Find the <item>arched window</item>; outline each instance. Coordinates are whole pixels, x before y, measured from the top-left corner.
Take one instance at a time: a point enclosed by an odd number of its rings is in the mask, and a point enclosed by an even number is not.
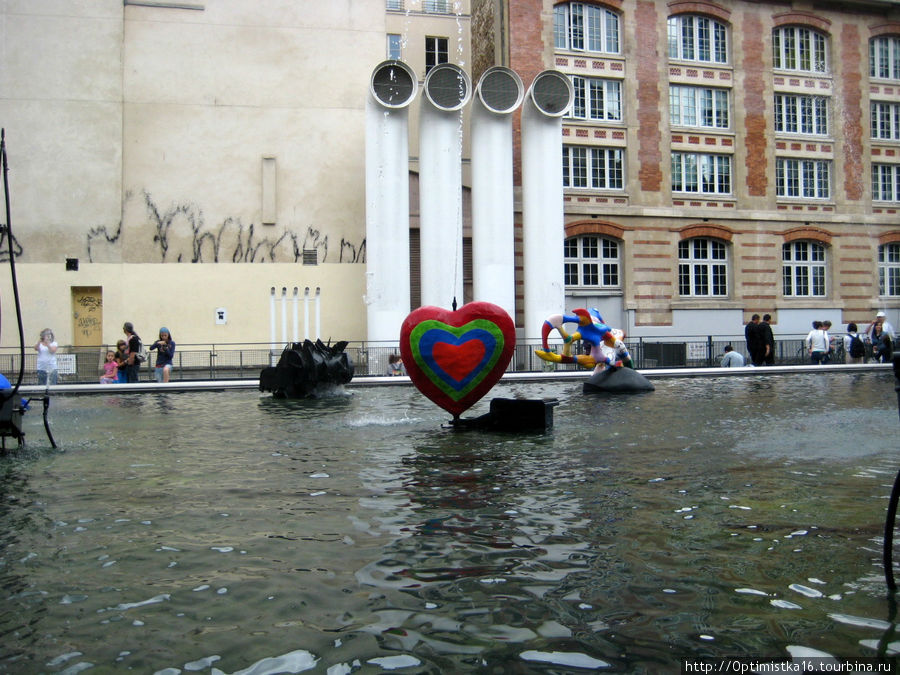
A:
[[[783,26],[773,30],[773,65],[775,69],[819,73],[824,73],[828,72],[827,59],[827,37],[823,34],[809,28],[801,26]]]
[[[825,246],[821,243],[810,241],[795,241],[783,244],[783,293],[785,297],[824,297],[826,293],[825,279],[826,275]]]
[[[894,242],[881,245],[878,249],[879,296],[894,298],[900,297],[900,242]]]
[[[724,64],[728,63],[728,53],[727,30],[726,25],[713,19],[702,16],[686,15],[677,15],[668,18],[668,58],[675,60],[694,61]]]
[[[873,38],[869,44],[869,59],[870,63],[869,72],[871,78],[900,80],[900,37],[894,36],[884,36]]]
[[[699,237],[680,241],[678,247],[679,268],[678,266],[679,292],[682,297],[723,297],[728,295],[728,257],[726,244],[716,239]]]
[[[615,12],[579,1],[556,5],[554,12],[555,47],[560,50],[566,50],[613,54],[619,54],[621,50],[620,43],[619,17]]]
[[[582,235],[566,239],[564,243],[564,270],[566,287],[584,289],[616,289],[621,287],[620,272],[620,246],[615,240],[597,235]]]

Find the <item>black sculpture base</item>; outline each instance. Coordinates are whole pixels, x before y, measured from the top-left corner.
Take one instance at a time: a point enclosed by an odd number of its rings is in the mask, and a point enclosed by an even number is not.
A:
[[[645,377],[632,368],[624,367],[607,368],[597,373],[593,373],[583,386],[583,393],[598,393],[602,392],[613,393],[636,393],[656,390],[655,386]]]
[[[553,427],[553,408],[560,402],[556,399],[516,399],[496,398],[491,400],[489,413],[475,418],[468,419],[456,418],[450,423],[454,429],[467,430],[485,430],[511,432],[523,432],[544,431]]]
[[[330,386],[345,384],[351,381],[355,368],[344,350],[349,342],[341,341],[332,346],[326,345],[319,340],[314,343],[306,339],[303,343],[292,343],[285,348],[276,366],[263,369],[260,374],[259,391],[271,391],[275,398],[311,398],[319,395]]]

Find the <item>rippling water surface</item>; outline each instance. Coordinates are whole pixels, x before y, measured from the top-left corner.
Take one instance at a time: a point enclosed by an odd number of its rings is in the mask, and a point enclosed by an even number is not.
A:
[[[499,385],[491,396],[558,397],[554,430],[544,434],[457,432],[440,427],[448,416],[410,387],[353,387],[344,394],[317,401],[276,401],[253,392],[142,394],[55,397],[51,406],[51,426],[60,449],[50,449],[37,411],[25,416],[29,447],[0,459],[0,672],[278,673],[475,672],[678,672],[682,659],[709,657],[872,656],[900,651],[881,566],[881,539],[888,497],[898,466],[898,409],[890,372],[819,374],[656,381],[657,391],[633,396],[583,396],[577,381]],[[485,400],[469,416],[486,411]]]

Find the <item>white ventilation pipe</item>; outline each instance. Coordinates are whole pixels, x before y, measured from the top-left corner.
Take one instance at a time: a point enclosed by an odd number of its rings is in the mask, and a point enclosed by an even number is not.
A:
[[[370,341],[398,341],[401,324],[410,311],[409,233],[409,184],[408,107],[417,93],[417,80],[410,67],[399,61],[384,61],[373,70],[366,106],[366,282],[367,334]]]
[[[321,339],[321,304],[320,300],[321,288],[316,286],[315,295],[315,339]],[[399,328],[398,333],[399,335]]]
[[[306,286],[304,293],[304,339],[308,341],[310,337],[309,328],[309,323],[310,319],[309,312],[310,288]]]
[[[298,287],[293,287],[292,306],[293,332],[292,330],[292,343],[297,343],[299,338],[298,325]]]
[[[455,64],[444,63],[433,67],[426,77],[423,87],[424,94],[420,114],[419,145],[420,252],[421,290],[421,304],[448,307],[456,297],[462,303],[463,293],[462,229],[462,116],[461,111],[471,96],[471,82],[467,74]]]
[[[490,302],[503,308],[511,317],[515,317],[515,270],[512,114],[521,104],[524,94],[523,83],[515,71],[499,66],[488,69],[479,80],[472,106],[471,136],[472,190],[472,240],[473,296],[475,301]]]
[[[282,345],[287,345],[287,288],[283,286],[281,296],[281,323]]]
[[[526,338],[539,338],[543,321],[550,315],[563,313],[565,308],[564,265],[564,213],[562,159],[562,116],[568,112],[574,98],[574,89],[568,77],[558,71],[548,70],[540,73],[536,76],[525,98],[522,115],[522,198],[523,208],[524,334]]]
[[[276,288],[271,286],[270,297],[270,349],[273,355],[276,351]]]

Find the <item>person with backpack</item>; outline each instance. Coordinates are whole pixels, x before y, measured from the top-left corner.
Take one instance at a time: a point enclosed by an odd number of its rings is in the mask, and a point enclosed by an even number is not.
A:
[[[135,332],[132,322],[124,322],[123,329],[126,337],[127,347],[126,366],[125,370],[127,383],[137,383],[139,379],[140,368],[143,362],[141,338]]]
[[[847,327],[847,332],[843,339],[845,356],[845,363],[850,364],[861,364],[865,362],[866,350],[865,344],[858,332],[858,327],[856,323],[849,323]]]

